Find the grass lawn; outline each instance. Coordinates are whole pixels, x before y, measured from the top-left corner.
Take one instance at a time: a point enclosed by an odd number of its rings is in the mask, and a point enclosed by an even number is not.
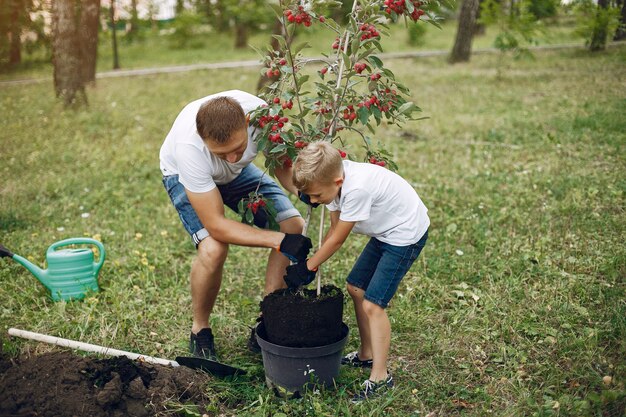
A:
[[[250,374],[231,383],[213,379],[206,387],[211,415],[413,416],[484,415],[523,416],[621,416],[626,408],[626,307],[625,278],[626,104],[626,46],[593,56],[583,51],[541,52],[531,61],[505,61],[501,77],[497,77],[498,56],[476,55],[470,64],[448,66],[443,58],[389,61],[389,67],[409,87],[428,119],[400,128],[382,125],[377,135],[395,155],[401,172],[414,186],[429,209],[432,222],[429,242],[421,257],[403,281],[389,311],[393,327],[390,366],[398,385],[391,396],[360,407],[349,404],[350,393],[367,375],[358,370],[342,369],[337,390],[307,394],[303,399],[283,402],[265,387],[262,361],[244,348],[261,299],[267,250],[231,247],[222,289],[212,320],[223,360],[247,368]],[[177,113],[187,102],[212,92],[234,88],[255,91],[256,70],[229,70],[100,80],[89,92],[90,108],[78,111],[63,110],[48,83],[0,88],[0,243],[42,267],[46,248],[57,239],[87,235],[101,240],[109,252],[100,276],[101,291],[80,302],[51,302],[43,286],[20,265],[0,259],[0,334],[12,327],[168,358],[185,352],[191,320],[188,275],[194,249],[161,185],[158,150]],[[323,269],[325,282],[341,286],[366,239],[354,235]],[[3,338],[3,349],[11,354],[48,352],[50,346]],[[357,348],[358,336],[350,302],[346,303],[344,317],[351,330],[348,349]],[[350,155],[361,158],[353,147]]]

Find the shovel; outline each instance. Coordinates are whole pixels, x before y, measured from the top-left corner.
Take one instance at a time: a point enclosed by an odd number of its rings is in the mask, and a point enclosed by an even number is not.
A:
[[[175,361],[110,348],[47,335],[13,328],[8,329],[9,335],[26,339],[34,340],[47,343],[88,352],[96,352],[104,355],[120,357],[125,356],[132,360],[136,360],[163,365],[176,367],[183,366],[193,369],[198,369],[219,377],[224,377],[236,375],[244,375],[247,371],[214,361],[205,358],[177,356]]]

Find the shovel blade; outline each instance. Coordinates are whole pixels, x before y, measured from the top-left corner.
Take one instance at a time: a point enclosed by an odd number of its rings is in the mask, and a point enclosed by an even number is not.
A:
[[[219,377],[224,377],[236,375],[243,375],[247,373],[244,370],[212,360],[196,357],[189,357],[177,356],[176,361],[179,365],[191,368],[192,369],[198,369],[212,374]]]

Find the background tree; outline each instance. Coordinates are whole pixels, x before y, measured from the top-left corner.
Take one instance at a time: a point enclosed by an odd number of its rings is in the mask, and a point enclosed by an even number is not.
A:
[[[85,91],[81,65],[81,53],[78,30],[78,22],[75,4],[74,0],[54,0],[52,4],[53,57],[54,77],[54,84],[56,95],[62,99],[66,106],[74,104],[87,104],[87,99]]]
[[[608,39],[612,38],[619,26],[620,22],[620,11],[616,4],[612,4],[607,0],[598,0],[597,5],[591,0],[580,0],[576,7],[578,18],[578,34],[586,39],[586,44],[592,52],[605,50]]]
[[[3,0],[0,4],[0,63],[7,63],[12,66],[21,63],[21,35],[24,28],[28,26],[31,21],[29,14],[32,7],[32,0]]]
[[[83,0],[80,4],[80,9],[79,32],[78,30],[81,56],[81,71],[84,83],[95,83],[98,40],[98,35],[100,11],[100,0]]]
[[[479,6],[479,0],[463,0],[458,21],[458,27],[455,42],[449,59],[449,63],[466,62],[470,60],[472,42],[476,27],[476,17]]]
[[[620,14],[620,21],[619,26],[615,33],[613,40],[617,41],[626,39],[626,0],[621,0],[617,2],[617,4],[621,11]]]
[[[225,5],[225,13],[233,23],[235,34],[235,48],[247,48],[249,34],[253,31],[258,30],[263,26],[270,25],[274,22],[272,9],[268,5],[267,0],[230,0],[226,1],[222,1]]]

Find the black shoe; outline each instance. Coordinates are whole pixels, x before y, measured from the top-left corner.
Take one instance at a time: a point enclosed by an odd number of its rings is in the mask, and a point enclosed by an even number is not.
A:
[[[260,323],[261,323],[263,319],[262,315],[256,319],[257,323],[252,327],[251,328],[251,332],[249,338],[247,342],[247,349],[254,353],[261,353],[261,349],[257,341],[256,334],[256,330]]]
[[[191,333],[190,338],[189,349],[192,354],[197,357],[208,359],[215,361],[217,361],[217,357],[215,348],[214,343],[214,337],[210,328],[202,328],[197,334]]]
[[[358,356],[358,352],[354,351],[344,356],[341,360],[341,365],[348,365],[353,367],[366,368],[371,368],[373,363],[372,359],[365,360],[361,360]]]
[[[392,376],[388,372],[388,377],[384,380],[377,382],[372,381],[368,379],[363,382],[361,391],[357,393],[353,396],[351,403],[360,403],[366,400],[372,399],[380,396],[394,387],[394,381]]]

